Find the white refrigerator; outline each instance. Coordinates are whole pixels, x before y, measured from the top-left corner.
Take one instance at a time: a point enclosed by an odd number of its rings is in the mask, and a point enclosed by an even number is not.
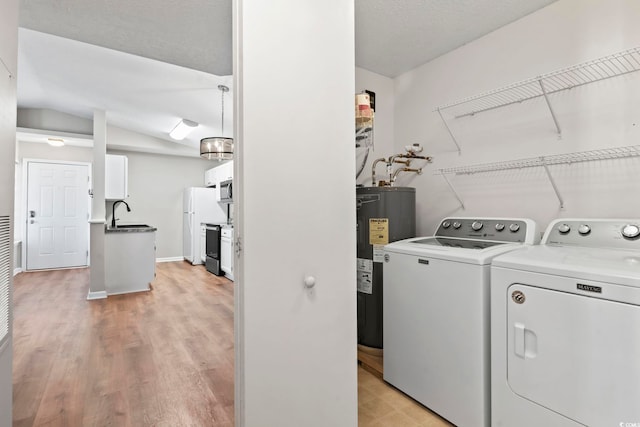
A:
[[[194,265],[203,263],[200,256],[200,242],[201,236],[200,229],[202,223],[222,224],[227,222],[226,212],[216,200],[215,188],[197,187],[185,188],[184,194],[183,215],[183,257]]]

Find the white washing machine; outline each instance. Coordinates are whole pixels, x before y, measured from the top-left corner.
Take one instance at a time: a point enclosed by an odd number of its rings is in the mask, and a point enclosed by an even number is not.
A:
[[[388,244],[385,248],[383,303],[384,307],[383,317],[384,377],[386,381],[448,420],[460,427],[473,427],[488,426],[490,421],[489,326],[489,286],[490,262],[495,256],[538,242],[539,236],[535,222],[526,219],[476,218],[446,218],[440,224],[434,236],[408,239]]]
[[[581,425],[623,427],[640,426],[640,221],[581,219],[559,219],[550,224],[540,245],[495,258],[491,269],[492,425],[508,427],[573,426]]]

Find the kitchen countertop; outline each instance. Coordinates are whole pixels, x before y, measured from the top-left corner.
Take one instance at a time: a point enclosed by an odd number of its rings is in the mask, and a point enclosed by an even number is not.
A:
[[[114,228],[105,225],[105,233],[128,233],[149,232],[153,232],[157,231],[157,228],[148,225],[140,224],[129,225],[127,224],[123,224]]]

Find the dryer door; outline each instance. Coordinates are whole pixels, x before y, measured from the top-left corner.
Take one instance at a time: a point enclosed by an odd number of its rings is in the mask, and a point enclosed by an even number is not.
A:
[[[580,423],[591,426],[616,426],[640,421],[640,306],[536,287],[515,284],[509,287],[508,297],[508,345],[507,349],[508,381],[513,391],[524,398]],[[609,284],[599,284],[606,296]]]

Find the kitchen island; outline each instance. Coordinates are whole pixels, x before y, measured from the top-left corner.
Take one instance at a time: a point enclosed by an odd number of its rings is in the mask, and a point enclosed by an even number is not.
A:
[[[121,225],[105,228],[105,261],[106,271],[105,275],[106,291],[108,296],[150,290],[150,282],[155,278],[155,234],[156,228],[148,225],[138,224],[134,225]]]

